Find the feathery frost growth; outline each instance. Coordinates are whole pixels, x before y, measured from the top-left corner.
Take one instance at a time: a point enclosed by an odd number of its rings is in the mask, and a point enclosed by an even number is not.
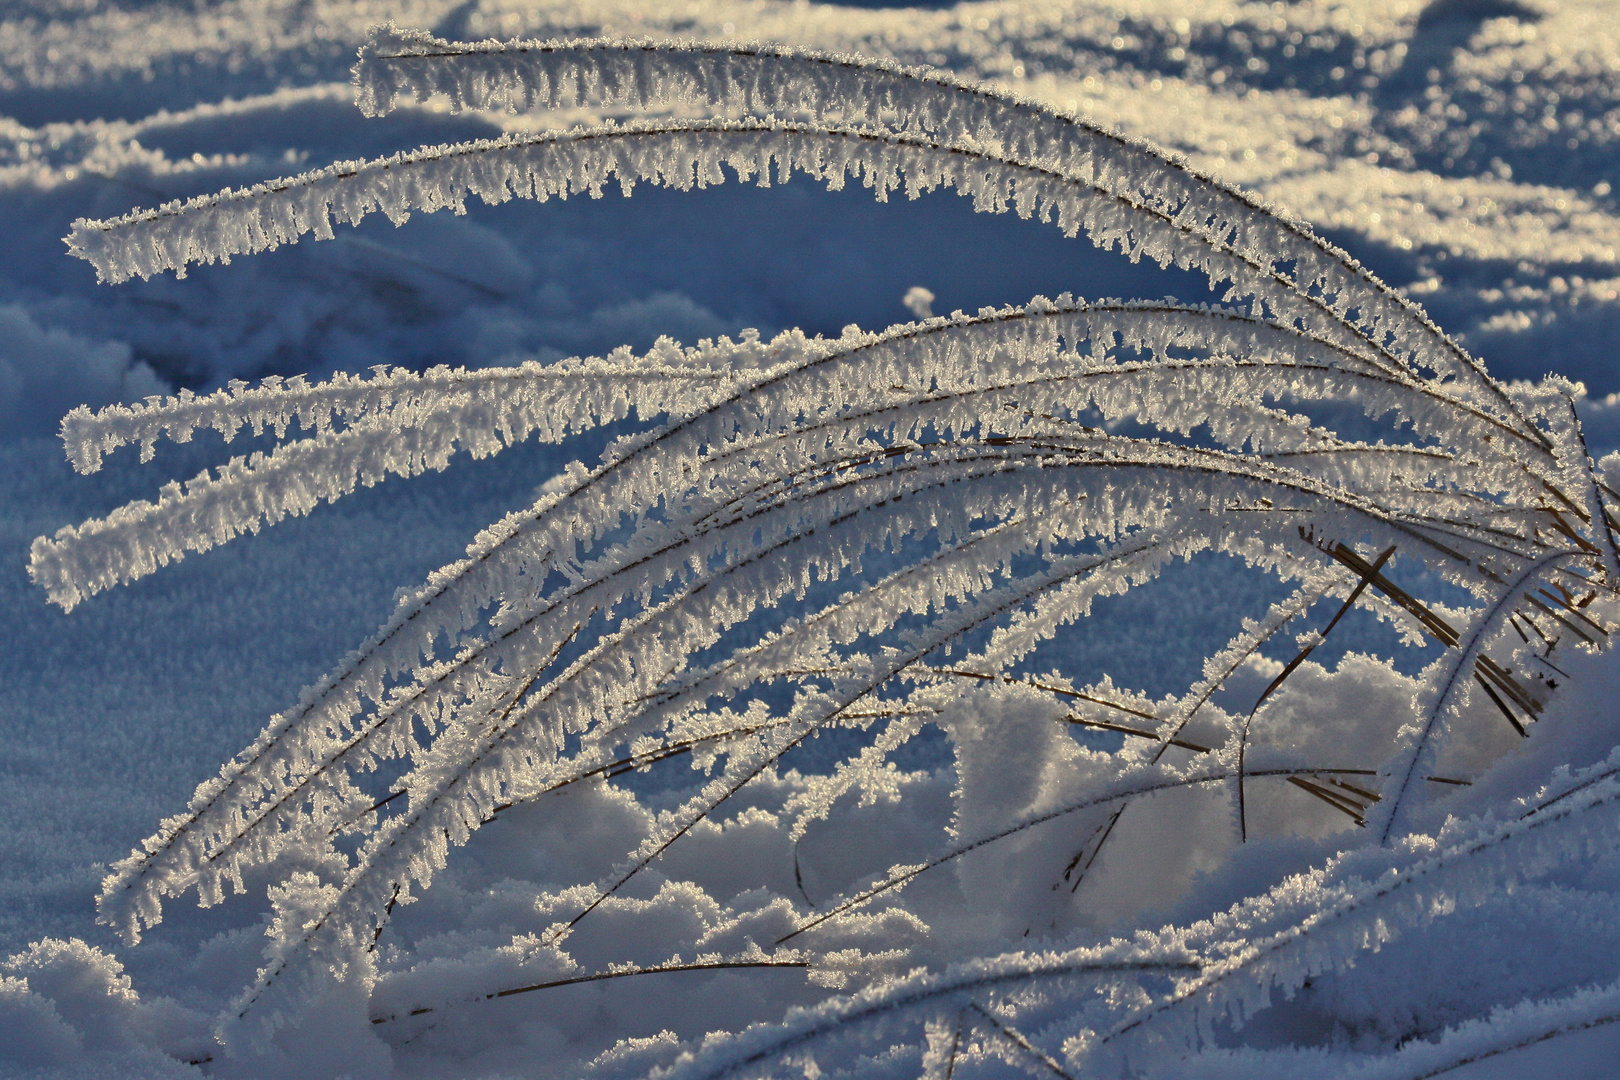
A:
[[[1568,384],[1502,385],[1415,306],[1304,226],[1142,144],[1051,109],[924,69],[785,48],[606,40],[457,44],[389,27],[374,31],[355,71],[358,105],[370,115],[436,99],[455,109],[591,109],[614,119],[592,126],[421,149],[75,226],[68,244],[113,283],[333,235],[336,225],[486,203],[742,181],[860,183],[882,198],[947,189],[1126,255],[1201,272],[1225,295],[1219,305],[1061,296],[824,339],[794,332],[502,368],[278,380],[68,415],[63,441],[81,473],[125,447],[252,431],[277,443],[34,544],[30,574],[61,607],[374,483],[631,418],[639,425],[592,464],[575,463],[429,579],[105,879],[100,916],[134,942],[183,894],[210,905],[267,883],[274,910],[261,971],[221,1019],[222,1052],[251,1060],[343,1009],[364,1011],[377,1068],[418,1053],[551,1074],[978,1076],[1024,1068],[1066,1076],[1300,1076],[1337,1039],[1366,1076],[1416,1077],[1615,1020],[1616,935],[1600,883],[1613,873],[1620,777],[1608,642],[1619,576],[1612,491],[1587,455]],[[1097,670],[1098,643],[1131,634],[1127,589],[1173,607],[1173,589],[1152,584],[1188,561],[1230,583],[1235,635],[1210,643],[1192,685],[1167,693],[1147,667]],[[1410,972],[1402,961],[1475,936],[1502,954],[1484,975]],[[1367,641],[1377,619],[1399,660],[1347,651],[1332,670],[1309,658],[1348,617]],[[1557,950],[1584,956],[1580,988],[1534,962]],[[1244,1048],[1244,1023],[1266,1012],[1286,1038]],[[676,979],[716,1003],[679,1012],[667,1000]],[[1515,904],[1564,908],[1521,934]]]

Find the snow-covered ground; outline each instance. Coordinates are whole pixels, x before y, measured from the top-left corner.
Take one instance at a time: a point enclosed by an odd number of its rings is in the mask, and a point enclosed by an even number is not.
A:
[[[78,938],[119,956],[140,991],[208,1012],[251,978],[259,911],[182,912],[127,951],[93,916],[100,878],[285,705],[387,616],[395,593],[457,556],[478,529],[524,503],[570,458],[594,459],[602,433],[379,486],[61,613],[26,576],[29,543],[217,462],[218,440],[163,449],[151,466],[122,454],[93,476],[74,475],[54,434],[66,410],[279,375],[449,364],[473,367],[649,347],[662,334],[690,343],[751,328],[835,335],[850,322],[873,330],[911,318],[903,297],[923,286],[940,314],[1050,295],[1209,298],[1202,278],[1124,261],[1013,215],[981,215],[951,192],[877,203],[862,189],[829,192],[804,179],[764,190],[744,185],[490,207],[420,218],[400,230],[375,219],[338,237],[172,276],[105,286],[62,246],[72,224],[348,159],[556,124],[559,118],[414,108],[367,120],[353,107],[348,71],[368,27],[387,20],[457,39],[614,35],[775,41],[934,66],[1072,111],[1162,146],[1309,224],[1405,292],[1505,380],[1562,374],[1587,386],[1581,408],[1594,458],[1620,446],[1620,14],[1612,0],[1135,0],[842,7],[798,0],[226,0],[210,3],[13,0],[0,6],[0,604],[7,671],[0,694],[0,956],[44,938]],[[1136,686],[1162,696],[1198,676],[1176,668],[1176,634],[1223,640],[1252,609],[1223,613],[1221,582],[1190,576],[1180,585],[1188,613],[1143,633]],[[108,1039],[109,1058],[51,1054],[50,1033],[0,992],[0,1071],[64,1062],[88,1075],[185,1075],[195,1070]],[[1569,1046],[1548,1074],[1604,1076],[1612,1041]],[[1613,913],[1594,948],[1616,948]],[[143,1014],[131,1031],[171,1023]]]

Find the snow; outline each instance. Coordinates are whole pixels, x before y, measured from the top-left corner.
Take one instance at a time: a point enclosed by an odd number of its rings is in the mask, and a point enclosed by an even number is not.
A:
[[[997,1076],[1053,1064],[1076,1075],[1410,1076],[1609,1075],[1619,1043],[1611,657],[1563,645],[1556,676],[1514,643],[1540,717],[1521,740],[1474,681],[1476,651],[1524,633],[1473,571],[1423,569],[1404,539],[1392,574],[1457,629],[1467,649],[1400,648],[1425,631],[1375,590],[1247,726],[1251,704],[1357,580],[1285,554],[1293,521],[1215,536],[1154,505],[1169,490],[1208,500],[1275,498],[1284,457],[1187,482],[1201,454],[1286,454],[1316,485],[1288,490],[1367,530],[1404,484],[1476,483],[1516,500],[1550,476],[1590,515],[1604,503],[1553,392],[1496,393],[1398,299],[1364,294],[1348,321],[1390,331],[1388,363],[1276,290],[1271,304],[1344,352],[1332,370],[1300,367],[1321,340],[1198,307],[1281,267],[1345,309],[1361,279],[1290,230],[1302,221],[1399,290],[1502,380],[1568,379],[1592,459],[1620,449],[1620,20],[1607,0],[994,0],[913,8],[757,0],[343,0],[30,4],[0,8],[0,583],[9,671],[0,699],[0,1074],[36,1076],[720,1076],[734,1070]],[[788,463],[862,447],[867,421],[837,414],[864,375],[963,394],[980,423],[1006,410],[998,381],[1081,369],[1095,437],[1164,432],[1182,442],[1127,461],[1131,483],[941,453],[930,488],[903,471],[692,540],[662,505],[679,452],[704,455],[716,507],[745,489],[723,452]],[[704,54],[551,53],[541,69],[486,48],[479,69],[375,71],[348,85],[357,48],[434,51],[424,40],[661,37],[765,44],[801,65],[702,67]],[[459,763],[486,735],[451,718],[549,656],[578,672],[546,722],[470,772]],[[145,838],[234,782],[247,786],[121,915],[137,946],[95,921],[97,886]],[[1112,217],[1070,184],[1020,191],[1005,171],[1038,151],[1042,166],[1152,207],[1201,191],[1181,166],[1245,188],[1187,216],[1214,246],[1186,256],[1170,228]],[[215,867],[212,845],[372,717],[381,790],[334,777]],[[583,586],[441,690],[409,698],[412,669],[449,660],[475,627],[527,627],[538,600],[511,586],[540,569]],[[253,224],[230,209],[103,245],[93,226],[289,176],[310,178]],[[673,765],[549,792],[551,746],[581,750],[576,770],[653,750],[666,719],[710,775]],[[874,639],[882,646],[803,701],[741,694],[726,712],[681,710]],[[1334,755],[1374,745],[1399,747],[1383,803],[1364,803],[1320,769],[1384,766]],[[922,442],[972,428],[958,413],[884,389],[866,404],[916,410],[888,436]],[[308,839],[398,784],[411,789],[356,851]],[[442,149],[364,189],[349,163],[466,145],[515,149],[454,173]],[[259,767],[235,756],[274,715],[312,719]],[[1158,717],[1209,755],[1120,734],[1120,705]],[[1284,368],[1296,394],[1351,450],[1260,399]],[[907,122],[933,140],[846,150],[844,131]],[[1046,109],[1125,134],[1040,143]],[[992,634],[973,630],[1002,594],[1051,586]],[[1101,828],[1109,845],[1059,888],[1026,868],[1062,867]],[[812,373],[733,411],[705,409],[799,366]],[[794,110],[738,142],[749,93]],[[954,106],[954,82],[985,82],[1019,103]],[[1551,450],[1479,439],[1533,417]],[[1018,673],[1026,682],[976,684],[911,662]],[[1346,804],[1398,841],[1359,853]],[[785,941],[811,917],[881,888],[882,899]],[[912,716],[867,685],[906,670]],[[373,953],[367,914],[408,896]],[[613,970],[615,978],[494,998],[496,992]],[[642,614],[622,638],[590,621],[603,609]],[[1071,298],[1180,296],[1149,311]],[[919,64],[945,72],[927,88],[891,78]],[[924,542],[942,545],[928,576],[906,573]],[[816,56],[880,59],[827,77]],[[624,725],[580,749],[599,709]],[[765,644],[728,661],[748,618]],[[657,971],[710,961],[807,966]],[[1550,585],[1551,558],[1506,599]],[[1256,841],[1236,844],[1237,788]],[[1154,174],[1134,138],[1174,156]],[[1288,782],[1303,767],[1338,804]],[[1059,408],[1058,384],[1015,400]],[[1431,435],[1472,455],[1435,461]],[[1103,363],[1102,340],[1144,367]],[[821,415],[814,438],[779,434]]]

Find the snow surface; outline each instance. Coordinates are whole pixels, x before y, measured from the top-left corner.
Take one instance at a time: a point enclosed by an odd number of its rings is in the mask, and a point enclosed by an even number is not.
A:
[[[618,34],[774,41],[944,67],[1148,139],[1302,219],[1404,291],[1505,380],[1560,374],[1586,384],[1581,411],[1594,458],[1620,443],[1620,15],[1610,0],[1323,0],[1274,4],[1195,0],[848,7],[772,0],[406,0],[229,0],[211,5],[11,2],[0,11],[0,583],[10,675],[0,686],[0,956],[0,1069],[28,1076],[197,1076],[183,1061],[216,1055],[210,1019],[258,966],[261,910],[174,908],[136,949],[93,921],[102,875],[391,610],[393,595],[459,555],[477,530],[523,504],[570,459],[594,461],[616,428],[375,487],[62,612],[26,577],[29,543],[194,474],[221,457],[217,436],[163,448],[149,467],[124,450],[91,477],[70,470],[54,431],[66,410],[274,376],[444,364],[482,367],[758,331],[825,333],[1056,295],[1210,298],[1202,277],[1124,261],[1013,215],[981,215],[948,191],[886,202],[802,180],[764,190],[743,185],[490,207],[420,216],[400,230],[376,219],[315,242],[172,275],[105,286],[61,245],[75,218],[101,218],[350,159],[549,126],[532,115],[406,108],[369,120],[354,107],[347,71],[368,27],[386,20],[460,39]],[[699,1006],[653,989],[615,999],[581,992],[551,1019],[517,999],[506,1019],[450,1018],[390,1058],[367,1030],[327,1031],[320,1060],[261,1059],[247,1075],[384,1075],[527,1075],[537,1057],[565,1053],[570,1025],[647,1039],[599,1068],[631,1075],[670,1059],[659,1032],[691,1038],[821,1000],[786,973],[768,1001],[726,1012],[742,984],[709,983]],[[522,982],[534,968],[505,953],[521,919],[496,910],[510,860],[493,825],[458,876],[423,898],[417,952],[433,963],[389,984],[387,1009],[483,989],[502,963]],[[1277,596],[1232,611],[1219,572],[1177,576],[1183,612],[1120,599],[1138,642],[1095,641],[1109,671],[1140,670],[1132,685],[1157,698],[1192,683],[1182,639],[1222,642]],[[880,807],[851,810],[797,850],[803,880],[778,889],[837,892],[938,839],[951,782],[907,772],[916,817],[884,822]],[[665,961],[659,911],[709,910],[651,889],[622,903],[573,957],[584,967]],[[1452,1076],[1611,1076],[1620,1047],[1612,1026],[1448,1072]],[[1589,956],[1549,942],[1544,998],[1615,980],[1620,943],[1613,908],[1592,910]],[[702,851],[722,831],[767,853],[786,843],[765,809],[741,809],[664,872],[730,901],[738,889]],[[609,835],[577,856],[611,863],[647,811],[622,803],[576,811]],[[1325,1059],[1260,1063],[1264,1034],[1196,1075],[1318,1074]],[[1365,1016],[1336,1066],[1355,1076],[1390,1010],[1349,999],[1309,1015]],[[671,939],[723,947],[747,920],[781,916],[734,901]],[[497,1039],[459,1029],[496,1023],[545,1028],[469,1064],[459,1048]],[[1567,883],[1526,886],[1499,926],[1537,910],[1563,918],[1552,894]],[[835,837],[876,822],[893,843],[848,863]],[[1189,832],[1182,866],[1215,872],[1222,838]],[[1180,881],[1138,882],[1113,901],[1132,914],[1145,890],[1176,894]],[[1343,633],[1332,659],[1291,686],[1297,709],[1346,647]],[[551,877],[543,866],[530,876],[556,887],[597,876],[590,867]],[[1371,649],[1390,637],[1368,620],[1348,640]],[[1398,697],[1404,676],[1383,668],[1365,679]],[[998,880],[988,862],[958,876],[973,889]],[[1408,989],[1414,1012],[1444,989],[1425,982]]]

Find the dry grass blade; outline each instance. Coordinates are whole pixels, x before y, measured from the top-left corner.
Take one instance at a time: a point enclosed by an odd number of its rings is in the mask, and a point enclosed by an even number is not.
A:
[[[1529,589],[1569,560],[1587,557],[1577,551],[1555,550],[1531,562],[1477,615],[1465,643],[1459,640],[1460,655],[1453,661],[1439,665],[1427,691],[1432,699],[1424,707],[1406,748],[1401,753],[1405,763],[1395,765],[1396,782],[1389,794],[1389,809],[1383,817],[1379,845],[1390,845],[1404,802],[1418,776],[1418,765],[1438,727],[1454,708],[1469,674],[1489,680],[1508,695],[1532,700],[1509,674],[1483,653],[1485,649],[1504,628],[1513,612],[1512,600],[1522,590]]]
[[[1572,615],[1601,636],[1608,637],[1609,631],[1581,610],[1584,605],[1573,602],[1573,597],[1559,587],[1563,596],[1556,596],[1541,587],[1537,592],[1553,604]],[[1590,644],[1596,645],[1600,643],[1583,632],[1576,630],[1579,635]],[[1576,628],[1561,616],[1556,616],[1573,630]],[[1540,601],[1528,596],[1526,597],[1539,605]]]
[[[989,674],[959,669],[931,667],[924,670],[937,674],[957,676],[986,681],[993,681],[1026,685],[1061,696],[1084,701],[1149,720],[1158,720],[1156,715],[1117,702],[1090,694],[1054,685],[1040,680],[1001,673]]]
[[[964,1011],[958,1011],[956,1023],[954,1027],[944,1080],[952,1080],[959,1052],[964,1016]]]
[[[990,1026],[992,1031],[1011,1044],[1030,1060],[1063,1080],[1075,1080],[1053,1057],[1032,1044],[1021,1032],[1004,1022],[976,1003],[972,1003],[968,1006],[986,1023]]]
[[[1480,672],[1476,671],[1475,678],[1488,697],[1521,737],[1528,737],[1527,730]]]
[[[1411,1075],[1407,1080],[1429,1080],[1477,1062],[1546,1042],[1561,1036],[1602,1027],[1620,1022],[1620,1013],[1558,1025],[1511,1043],[1468,1055],[1434,1069]]]
[[[1179,747],[1201,754],[1212,752],[1213,748],[1176,737],[1165,738],[1157,733],[1123,725],[1090,719],[1071,714],[1063,718],[1065,722],[1077,726],[1113,732]]]
[[[658,974],[723,970],[775,968],[806,969],[812,967],[808,961],[798,960],[739,960],[660,965],[602,972],[553,980],[492,992],[466,999],[469,1003],[493,1000],[544,990],[616,979]],[[440,1011],[435,1007],[418,1007],[405,1013],[372,1017],[370,1022],[376,1025]]]
[[[1369,805],[1381,801],[1382,795],[1358,786],[1347,781],[1338,776],[1327,777],[1327,783],[1334,787],[1342,789]],[[1433,776],[1424,778],[1431,781],[1437,779]]]
[[[1211,696],[1224,685],[1234,672],[1268,640],[1290,622],[1308,611],[1322,594],[1302,587],[1286,600],[1272,606],[1269,616],[1274,624],[1267,628],[1253,627],[1236,636],[1224,651],[1224,669],[1215,677],[1206,677],[1201,687],[1192,696],[1190,707],[1184,702],[1177,718],[1172,718],[1173,728],[1151,760],[1156,764]],[[1066,866],[1061,876],[1064,881],[1072,880],[1071,893],[1077,892],[1129,804],[1125,802],[1113,812],[1108,821],[1090,836]],[[1241,798],[1241,753],[1240,749],[1239,786]]]
[[[1533,718],[1538,717],[1544,707],[1538,697],[1530,692],[1509,670],[1504,668],[1488,656],[1482,655],[1476,659],[1476,676],[1481,677],[1493,685]]]
[[[1063,881],[1072,881],[1070,893],[1076,892],[1086,877],[1121,818],[1129,803],[1124,803],[1113,811],[1103,823],[1097,827],[1060,874]]]
[[[1342,543],[1336,543],[1331,549],[1325,549],[1330,556],[1359,575],[1366,577],[1371,584],[1387,597],[1416,617],[1422,626],[1444,645],[1455,648],[1460,639],[1457,630],[1422,603],[1373,568],[1368,562]]]
[[[1345,601],[1327,625],[1320,633],[1316,642],[1306,647],[1289,662],[1279,674],[1264,690],[1249,714],[1251,718],[1260,707],[1282,684],[1286,679],[1314,650],[1329,634],[1352,607],[1365,589],[1397,549],[1392,545],[1380,554],[1376,560],[1361,577]]]
[[[791,932],[777,939],[773,944],[778,946],[889,891],[904,885],[921,874],[1005,838],[1076,812],[1153,793],[1229,781],[1235,777],[1235,771],[1217,769],[1197,775],[1143,782],[1118,791],[1089,797],[1028,818],[1006,828],[953,848],[920,864],[903,868],[882,881],[803,922]],[[1314,767],[1253,770],[1248,775],[1253,778],[1336,775],[1376,776],[1375,770],[1352,768],[1339,769]]]
[[[1366,821],[1364,814],[1366,806],[1329,790],[1303,777],[1289,776],[1288,782],[1298,787],[1352,818],[1358,827],[1365,827]]]
[[[1396,547],[1391,545],[1362,573],[1346,600],[1314,642],[1302,649],[1266,687],[1245,719],[1239,736],[1237,789],[1240,842],[1247,842],[1247,808],[1244,776],[1247,746],[1252,722],[1262,705],[1305,660],[1338,624],[1345,614],[1352,608],[1367,586],[1380,576],[1379,571],[1394,554]]]

